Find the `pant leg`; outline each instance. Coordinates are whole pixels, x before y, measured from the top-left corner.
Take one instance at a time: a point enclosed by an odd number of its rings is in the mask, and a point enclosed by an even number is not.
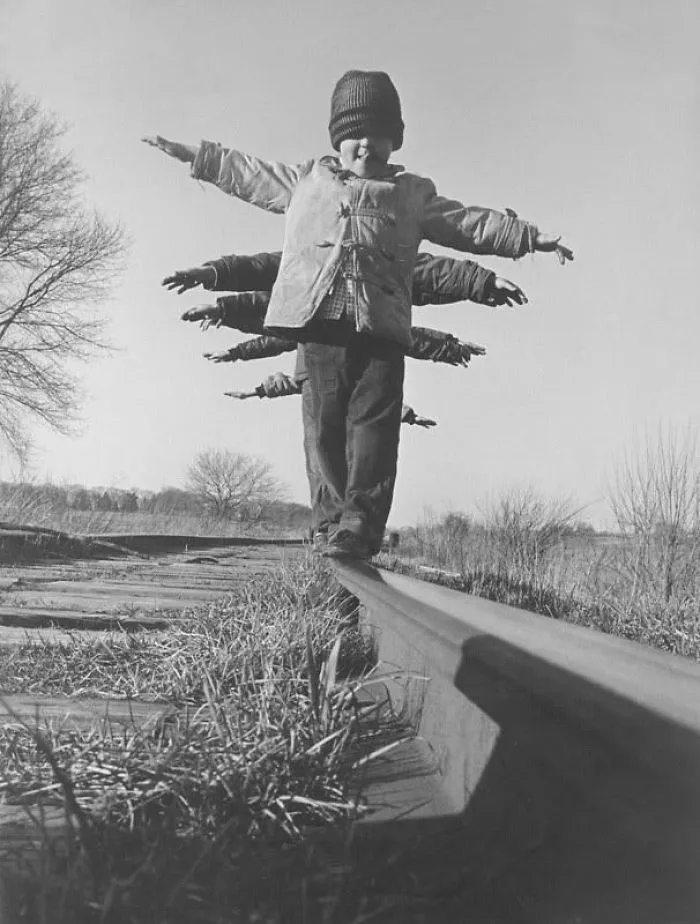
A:
[[[306,343],[304,347],[315,441],[316,459],[323,486],[319,496],[319,517],[332,528],[339,523],[343,510],[347,480],[346,439],[346,425],[350,385],[347,361],[347,347],[320,343]]]
[[[313,409],[313,400],[309,379],[302,381],[302,419],[304,435],[304,447],[307,477],[310,491],[311,513],[311,524],[312,534],[328,532],[329,528],[324,500],[325,487],[319,463],[317,458],[316,439],[316,430]]]
[[[379,550],[392,504],[396,473],[403,398],[404,358],[402,351],[392,344],[378,343],[364,338],[349,349],[349,381],[352,387],[347,408],[348,473],[340,526],[354,531],[367,541],[373,550]]]

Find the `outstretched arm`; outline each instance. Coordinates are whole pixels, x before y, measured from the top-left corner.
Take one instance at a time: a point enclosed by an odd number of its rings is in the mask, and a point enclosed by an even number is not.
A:
[[[159,135],[147,136],[141,139],[145,143],[160,150],[164,153],[173,158],[185,163],[194,163],[198,150],[197,146],[193,146],[174,141],[171,141]]]
[[[222,257],[216,260],[207,261],[207,267],[213,269],[216,275],[216,284],[214,288],[220,291],[245,292],[255,291],[270,293],[276,280],[282,256],[281,252],[264,252],[251,255],[242,255],[234,254]]]
[[[255,291],[271,292],[278,273],[281,257],[281,252],[248,255],[233,254],[209,261],[201,266],[185,270],[179,270],[164,279],[162,284],[170,290],[175,290],[180,294],[199,285],[209,290],[216,291],[248,292]]]
[[[561,243],[561,235],[549,234],[538,232],[535,243],[535,249],[541,252],[554,252],[561,265],[565,265],[568,261],[573,261],[574,257],[573,251],[567,246]]]
[[[486,296],[483,303],[491,307],[522,305],[528,303],[528,299],[523,290],[515,284],[502,277],[494,275],[493,279],[487,289]]]
[[[406,357],[454,365],[467,366],[473,355],[485,355],[485,348],[472,343],[460,341],[451,334],[446,332],[420,327],[411,327],[412,344],[406,351]]]
[[[300,165],[288,165],[278,162],[266,161],[237,150],[226,148],[216,143],[204,141],[197,147],[171,141],[158,135],[142,138],[144,142],[183,162],[191,163],[191,174],[193,178],[211,183],[227,194],[238,198],[271,212],[282,213],[286,211],[293,191],[300,178],[312,168],[313,160]]]
[[[267,377],[261,384],[263,390],[266,397],[271,398],[282,397],[301,393],[302,388],[295,378],[281,372],[277,372]]]
[[[516,285],[488,270],[471,260],[461,260],[421,252],[417,256],[413,274],[412,300],[414,305],[444,304],[467,300],[491,306],[521,304],[527,303],[527,299],[523,291]]]
[[[254,292],[239,292],[218,298],[217,305],[221,313],[221,322],[222,326],[230,327],[246,333],[264,334],[264,321],[270,296],[267,292],[252,291]]]
[[[205,305],[203,306],[197,306],[187,310],[181,316],[182,320],[190,322],[199,322],[202,330],[206,330],[210,327],[214,327],[219,328],[222,324],[222,312],[218,305]]]
[[[256,396],[261,398],[265,397],[272,398],[287,396],[301,393],[301,385],[293,378],[280,371],[267,377],[255,390],[248,392],[241,392],[233,391],[223,393],[227,396],[242,399]]]
[[[187,291],[200,285],[204,288],[211,291],[217,289],[217,277],[215,269],[208,264],[183,270],[177,270],[171,275],[163,279],[161,284],[166,287],[170,291],[177,290],[178,295],[182,294]]]
[[[206,305],[192,308],[183,313],[181,319],[187,321],[200,321],[204,329],[213,325],[233,328],[245,333],[264,334],[264,320],[269,298],[269,294],[265,292],[240,292],[217,299],[216,306]]]
[[[419,426],[427,429],[436,426],[437,422],[429,418],[427,418],[417,415],[413,408],[411,406],[404,404],[402,410],[402,416],[401,421],[406,424]]]
[[[296,350],[299,344],[269,335],[264,335],[243,342],[225,351],[218,353],[204,353],[204,357],[216,363],[225,362],[246,361],[271,357]]]
[[[424,237],[440,245],[468,252],[486,254],[517,259],[530,251],[555,252],[562,265],[574,257],[571,249],[562,244],[559,236],[542,233],[535,225],[523,221],[510,209],[504,213],[477,206],[466,206],[455,200],[449,200],[438,195],[434,190],[426,202],[422,229]]]

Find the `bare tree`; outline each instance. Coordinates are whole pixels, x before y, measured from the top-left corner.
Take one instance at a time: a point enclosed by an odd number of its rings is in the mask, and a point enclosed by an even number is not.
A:
[[[259,519],[266,505],[283,499],[286,492],[284,486],[271,471],[271,466],[264,460],[250,455],[223,450],[208,449],[197,454],[187,473],[187,488],[198,496],[205,509],[216,517],[244,516],[248,519]]]
[[[695,435],[690,431],[683,436],[660,430],[656,437],[647,439],[644,445],[627,456],[619,468],[611,499],[612,510],[625,542],[622,552],[623,566],[632,587],[638,592],[651,592],[665,603],[675,596],[696,593],[700,570],[700,459]]]
[[[28,447],[28,423],[35,418],[64,433],[68,430],[78,408],[79,388],[72,361],[86,358],[104,346],[104,322],[95,312],[95,305],[106,296],[126,251],[123,231],[84,207],[81,190],[84,178],[71,156],[60,151],[59,144],[65,129],[33,101],[22,96],[12,84],[0,82],[0,434],[20,458]]]
[[[548,554],[561,545],[563,538],[571,531],[572,525],[581,511],[574,506],[570,498],[546,498],[531,487],[523,489],[514,489],[501,495],[486,512],[487,527],[497,542],[499,557],[513,567],[524,573],[535,573]]]

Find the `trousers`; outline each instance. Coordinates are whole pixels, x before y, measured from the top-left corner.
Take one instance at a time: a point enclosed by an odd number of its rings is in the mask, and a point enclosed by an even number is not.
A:
[[[316,461],[323,485],[318,494],[319,518],[333,528],[349,529],[365,540],[373,551],[379,550],[392,504],[396,476],[403,397],[404,355],[399,345],[355,333],[343,344],[307,342],[304,346],[313,429],[311,437],[316,450]]]

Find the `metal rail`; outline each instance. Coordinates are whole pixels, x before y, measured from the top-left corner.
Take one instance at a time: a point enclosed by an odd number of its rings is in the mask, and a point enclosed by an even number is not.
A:
[[[337,563],[337,579],[362,602],[363,622],[372,629],[381,661],[398,668],[393,691],[415,714],[417,735],[430,746],[437,772],[419,771],[420,787],[399,787],[390,827],[402,842],[435,833],[436,815],[451,820],[449,863],[460,862],[473,892],[489,888],[502,911],[483,919],[564,924],[689,924],[700,921],[700,665],[641,645],[360,564]],[[427,862],[447,863],[444,852],[427,850]],[[387,809],[376,816],[387,829]]]

